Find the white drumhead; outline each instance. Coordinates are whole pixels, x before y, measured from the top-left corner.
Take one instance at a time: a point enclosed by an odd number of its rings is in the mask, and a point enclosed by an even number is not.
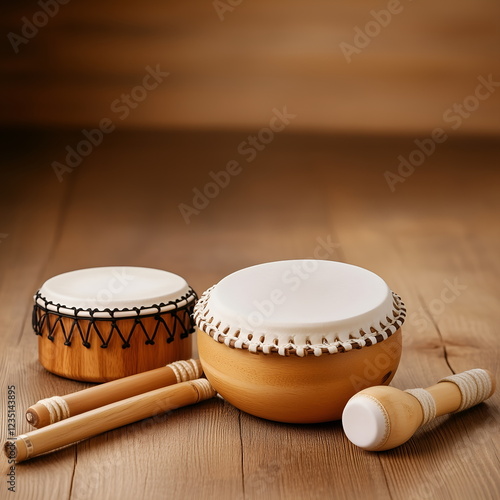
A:
[[[142,308],[140,315],[156,313],[159,308],[150,308],[150,306],[165,304],[161,307],[161,312],[184,306],[195,299],[194,293],[183,278],[175,274],[162,270],[139,267],[117,266],[119,267],[100,267],[77,270],[58,275],[46,281],[40,289],[36,299],[38,304],[52,311],[59,311],[64,314],[74,315],[74,308],[82,310],[77,312],[79,317],[89,317],[88,309],[103,311],[95,313],[94,317],[107,317],[111,316],[103,309],[127,309]],[[130,312],[117,313],[113,317],[121,317],[130,316]]]
[[[377,275],[363,268],[339,262],[315,260],[291,260],[262,264],[238,271],[226,277],[204,294],[195,310],[195,317],[198,325],[213,337],[231,339],[233,347],[241,347],[268,352],[276,347],[283,355],[287,349],[297,350],[297,354],[304,355],[304,349],[313,350],[317,356],[321,353],[317,350],[330,346],[330,352],[335,352],[339,342],[346,343],[347,349],[352,347],[349,341],[354,338],[358,339],[365,334],[375,335],[373,331],[382,332],[400,315],[395,297],[385,282]]]

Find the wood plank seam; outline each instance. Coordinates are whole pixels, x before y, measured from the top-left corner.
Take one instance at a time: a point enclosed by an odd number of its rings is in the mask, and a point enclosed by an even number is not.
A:
[[[389,484],[389,483],[384,465],[381,454],[377,454],[378,461],[380,466],[384,480],[385,486],[386,484],[387,494],[389,495],[389,499],[392,500],[393,498]]]
[[[417,291],[417,296],[419,300],[421,307],[425,311],[436,330],[436,332],[441,342],[441,346],[443,351],[444,361],[445,359],[446,364],[452,373],[452,374],[456,374],[456,371],[452,368],[448,359],[448,355],[445,341],[443,337],[437,322],[429,310],[426,302],[421,294]]]
[[[73,491],[74,481],[78,460],[77,459],[78,448],[78,444],[74,444],[74,461],[71,479],[70,484],[70,489],[69,493],[68,500],[71,500]]]
[[[239,435],[240,439],[241,459],[241,476],[242,496],[243,500],[245,500],[246,497],[245,492],[245,483],[244,460],[244,446],[243,441],[242,422],[241,420],[242,414],[241,410],[237,410],[238,412]]]

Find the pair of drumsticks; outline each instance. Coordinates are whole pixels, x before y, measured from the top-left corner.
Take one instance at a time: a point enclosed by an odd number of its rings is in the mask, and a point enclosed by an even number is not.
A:
[[[26,418],[37,430],[19,436],[6,442],[4,448],[6,455],[18,462],[58,449],[109,430],[181,407],[197,403],[215,396],[216,392],[207,380],[199,377],[203,375],[200,360],[176,361],[164,367],[113,381],[61,397],[57,396],[39,401],[27,410]],[[476,369],[446,378],[430,388],[403,391],[387,386],[371,387],[358,393],[350,399],[345,408],[342,419],[345,433],[354,444],[368,450],[386,450],[407,442],[417,429],[437,416],[466,409],[489,398],[495,390],[495,379],[487,370]]]
[[[14,459],[17,463],[134,422],[210,398],[216,394],[206,379],[201,379],[202,371],[199,359],[175,362],[160,368],[112,381],[61,397],[57,396],[41,400],[26,411],[26,418],[37,430],[20,435],[4,444],[4,451],[7,456]]]

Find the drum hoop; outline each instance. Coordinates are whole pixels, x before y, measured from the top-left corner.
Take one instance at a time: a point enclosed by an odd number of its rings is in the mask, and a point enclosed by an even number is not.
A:
[[[195,331],[192,313],[198,295],[190,288],[188,292],[177,300],[152,306],[128,309],[87,309],[71,308],[48,301],[37,292],[32,315],[32,326],[36,335],[43,337],[44,327],[48,329],[47,340],[54,341],[54,332],[59,325],[62,333],[65,346],[71,346],[74,337],[81,339],[83,347],[91,348],[90,337],[93,331],[100,342],[100,348],[107,348],[114,335],[119,337],[122,342],[122,349],[131,347],[130,341],[136,330],[140,330],[145,337],[145,345],[154,345],[161,323],[167,336],[166,343],[174,342],[178,325],[181,329],[179,335],[180,339],[186,338]],[[156,319],[157,323],[153,332],[147,332],[141,320],[151,317]],[[105,337],[99,328],[97,322],[111,322],[111,328]],[[120,328],[120,320],[132,320],[135,321],[127,333]],[[165,322],[164,315],[172,316],[174,323],[172,328]],[[57,307],[57,311],[41,305],[37,299],[44,300],[44,305]],[[66,318],[72,320],[71,325],[65,325],[61,318]],[[89,321],[85,328],[78,320]],[[51,323],[50,315],[55,315],[57,319]],[[155,312],[148,312],[155,308]],[[79,313],[81,312],[88,313],[85,315]],[[70,310],[70,314],[65,313]]]
[[[109,320],[129,318],[137,316],[143,316],[145,317],[185,308],[198,298],[196,292],[190,287],[188,292],[177,299],[169,302],[131,308],[106,308],[102,309],[96,308],[79,308],[53,302],[41,295],[39,290],[34,297],[35,305],[48,312],[57,314],[66,317],[80,319],[90,319]]]
[[[203,293],[194,308],[194,320],[199,329],[210,336],[216,341],[232,348],[247,350],[254,353],[262,353],[266,354],[275,353],[284,356],[295,355],[302,357],[311,354],[317,356],[324,354],[336,354],[366,347],[382,342],[394,334],[400,329],[406,318],[406,308],[400,296],[391,291],[393,298],[392,318],[386,315],[386,323],[380,323],[379,328],[367,333],[361,329],[351,335],[357,334],[360,336],[346,340],[328,340],[324,338],[322,344],[314,344],[298,345],[293,342],[293,335],[288,344],[280,345],[251,340],[243,340],[238,338],[240,331],[236,330],[235,335],[229,333],[230,327],[221,325],[210,313],[208,302],[213,286]]]

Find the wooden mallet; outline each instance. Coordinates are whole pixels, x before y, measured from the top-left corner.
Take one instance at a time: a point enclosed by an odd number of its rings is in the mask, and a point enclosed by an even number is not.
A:
[[[4,453],[10,459],[18,463],[55,450],[113,429],[178,408],[194,404],[213,397],[217,394],[207,380],[201,378],[164,387],[109,404],[56,422],[52,424],[8,440],[4,445]]]
[[[365,450],[376,451],[388,450],[403,444],[412,437],[416,430],[438,416],[467,409],[487,399],[494,393],[496,385],[494,376],[488,370],[474,369],[444,378],[434,385],[425,389],[413,389],[404,391],[388,386],[375,386],[361,391],[349,400],[343,411],[342,422],[345,434],[352,443]]]
[[[163,367],[122,378],[62,396],[54,396],[41,400],[29,407],[26,413],[26,420],[37,429],[57,422],[95,409],[106,405],[151,391],[179,383],[200,378],[203,374],[200,361],[196,359],[180,360]]]

